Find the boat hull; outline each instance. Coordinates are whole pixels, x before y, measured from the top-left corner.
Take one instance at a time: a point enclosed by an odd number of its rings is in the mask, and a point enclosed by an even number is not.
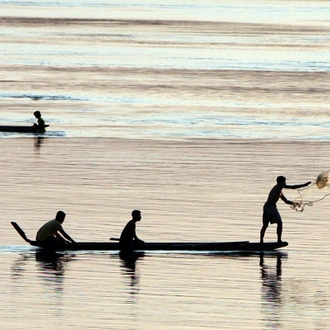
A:
[[[288,242],[276,243],[278,242],[258,243],[254,243],[247,241],[236,241],[234,242],[158,242],[146,243],[145,245],[134,248],[131,250],[140,251],[193,251],[216,252],[230,252],[253,251],[273,251],[277,249],[282,248],[288,245]],[[84,251],[88,250],[93,251],[99,250],[108,251],[119,251],[120,247],[118,242],[78,242],[74,244],[68,244],[63,247],[53,248],[58,251],[80,251],[78,250]],[[36,241],[30,241],[31,245],[45,249]]]
[[[132,248],[132,251],[193,251],[216,252],[232,252],[255,251],[273,251],[277,249],[282,248],[288,245],[287,241],[279,243],[275,242],[267,243],[252,243],[248,241],[236,241],[234,242],[156,242],[148,243]],[[98,250],[107,251],[119,251],[120,247],[119,242],[84,242],[70,243],[60,247],[44,247],[39,242],[28,239],[24,232],[17,223],[12,222],[13,226],[23,239],[31,245],[43,249],[59,251],[94,251]]]
[[[36,126],[31,125],[29,126],[18,126],[4,125],[0,125],[0,132],[5,132],[24,133],[38,133],[38,127]],[[48,127],[50,125],[45,125],[45,127]]]

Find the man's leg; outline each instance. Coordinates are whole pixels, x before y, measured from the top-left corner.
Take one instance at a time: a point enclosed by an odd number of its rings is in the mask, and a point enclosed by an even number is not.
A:
[[[282,242],[281,237],[282,237],[283,225],[281,220],[279,223],[278,221],[277,228],[277,240],[278,242]]]
[[[264,223],[262,229],[261,227],[260,236],[260,243],[263,243],[265,233],[268,226],[268,223]]]

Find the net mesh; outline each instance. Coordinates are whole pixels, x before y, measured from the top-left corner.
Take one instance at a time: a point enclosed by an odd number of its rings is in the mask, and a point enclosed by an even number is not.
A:
[[[312,184],[307,187],[302,189],[298,189],[299,196],[294,200],[294,204],[291,207],[297,211],[302,212],[306,206],[312,206],[316,202],[320,201],[324,199],[330,195],[330,170],[321,173],[317,176],[316,180]]]

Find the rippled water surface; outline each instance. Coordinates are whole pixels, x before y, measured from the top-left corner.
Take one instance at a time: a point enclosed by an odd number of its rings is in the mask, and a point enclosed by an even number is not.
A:
[[[1,297],[0,320],[4,329],[239,329],[329,329],[329,269],[328,232],[329,196],[298,213],[279,201],[279,208],[284,220],[284,238],[290,245],[277,253],[259,254],[179,253],[150,252],[138,255],[136,260],[122,261],[116,252],[92,251],[47,255],[40,253],[23,241],[11,226],[10,221],[17,221],[32,240],[38,228],[61,208],[68,214],[63,227],[78,241],[108,241],[109,237],[118,237],[133,208],[141,209],[143,218],[138,225],[138,235],[146,241],[220,241],[243,240],[258,241],[263,204],[278,175],[285,175],[292,184],[314,180],[320,172],[329,169],[329,107],[330,9],[328,1],[166,1],[83,1],[0,1],[0,125],[30,125],[34,122],[33,111],[40,110],[49,128],[43,136],[0,132],[1,160]],[[266,241],[275,241],[276,228],[271,225],[266,234]],[[298,198],[298,192],[289,190],[284,193],[290,199]]]

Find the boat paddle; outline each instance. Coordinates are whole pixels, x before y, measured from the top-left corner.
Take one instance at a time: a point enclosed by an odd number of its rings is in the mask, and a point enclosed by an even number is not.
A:
[[[30,243],[31,241],[32,240],[28,239],[25,233],[19,226],[16,222],[11,222],[11,223],[16,230],[20,235],[26,242]]]

